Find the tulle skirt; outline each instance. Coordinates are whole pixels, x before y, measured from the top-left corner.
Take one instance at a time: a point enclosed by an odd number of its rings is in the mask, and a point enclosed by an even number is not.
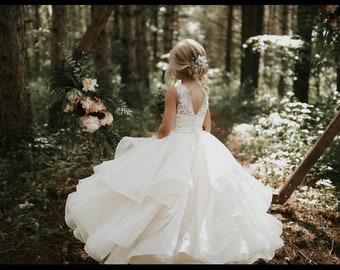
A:
[[[272,191],[248,173],[234,158],[226,146],[210,133],[203,131],[196,132],[174,132],[162,139],[158,139],[154,136],[146,138],[124,137],[116,148],[115,158],[94,167],[94,174],[79,181],[75,192],[69,194],[65,206],[65,221],[72,230],[76,238],[84,242],[85,251],[98,262],[108,264],[160,263],[221,264],[250,264],[259,259],[270,260],[275,256],[275,251],[284,245],[280,236],[282,232],[282,223],[268,212],[272,198]]]

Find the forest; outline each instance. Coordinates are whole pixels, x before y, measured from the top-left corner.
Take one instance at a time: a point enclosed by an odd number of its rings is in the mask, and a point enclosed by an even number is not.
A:
[[[74,191],[78,181],[92,174],[94,165],[113,158],[116,146],[123,136],[146,137],[154,135],[162,119],[165,92],[170,85],[164,79],[169,51],[180,39],[191,38],[203,44],[208,57],[209,71],[202,83],[209,93],[209,103],[212,120],[212,133],[225,144],[239,162],[260,181],[273,189],[275,196],[269,211],[282,221],[284,245],[270,262],[259,260],[254,264],[321,264],[336,265],[340,263],[340,134],[340,10],[339,5],[2,5],[0,11],[1,53],[0,122],[0,264],[98,264],[83,251],[83,244],[76,239],[65,223],[64,208],[67,195]],[[98,107],[90,113],[83,108],[94,104]]]

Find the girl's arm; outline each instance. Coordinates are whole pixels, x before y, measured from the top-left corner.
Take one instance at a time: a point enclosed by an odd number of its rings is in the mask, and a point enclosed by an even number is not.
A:
[[[176,113],[177,99],[177,92],[175,88],[176,87],[172,87],[167,90],[165,98],[165,105],[163,117],[157,133],[157,138],[160,139],[165,137],[169,135],[172,129],[174,122]]]
[[[209,107],[208,109],[205,116],[203,123],[203,130],[207,131],[207,132],[211,133],[211,117]]]

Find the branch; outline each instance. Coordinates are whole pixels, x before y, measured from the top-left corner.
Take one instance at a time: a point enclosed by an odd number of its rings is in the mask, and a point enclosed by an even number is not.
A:
[[[98,36],[104,27],[112,12],[116,6],[114,5],[101,5],[93,17],[92,22],[88,27],[86,32],[83,37],[75,53],[75,59],[76,59],[80,58],[82,54],[88,54]]]

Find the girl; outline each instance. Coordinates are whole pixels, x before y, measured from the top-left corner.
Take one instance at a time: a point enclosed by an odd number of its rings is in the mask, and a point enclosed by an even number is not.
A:
[[[175,84],[167,90],[163,118],[156,135],[148,138],[124,137],[117,146],[114,159],[95,166],[93,175],[79,181],[76,191],[69,195],[66,202],[65,217],[66,222],[78,239],[85,243],[85,251],[98,262],[107,264],[166,263],[234,264],[238,263],[251,264],[260,258],[267,261],[273,258],[276,250],[284,246],[280,236],[282,232],[282,223],[267,212],[272,200],[272,191],[250,175],[234,158],[226,146],[210,133],[211,124],[207,92],[201,86],[199,81],[208,71],[208,64],[204,48],[194,40],[186,39],[179,42],[170,52],[169,63],[166,75],[175,77]]]

